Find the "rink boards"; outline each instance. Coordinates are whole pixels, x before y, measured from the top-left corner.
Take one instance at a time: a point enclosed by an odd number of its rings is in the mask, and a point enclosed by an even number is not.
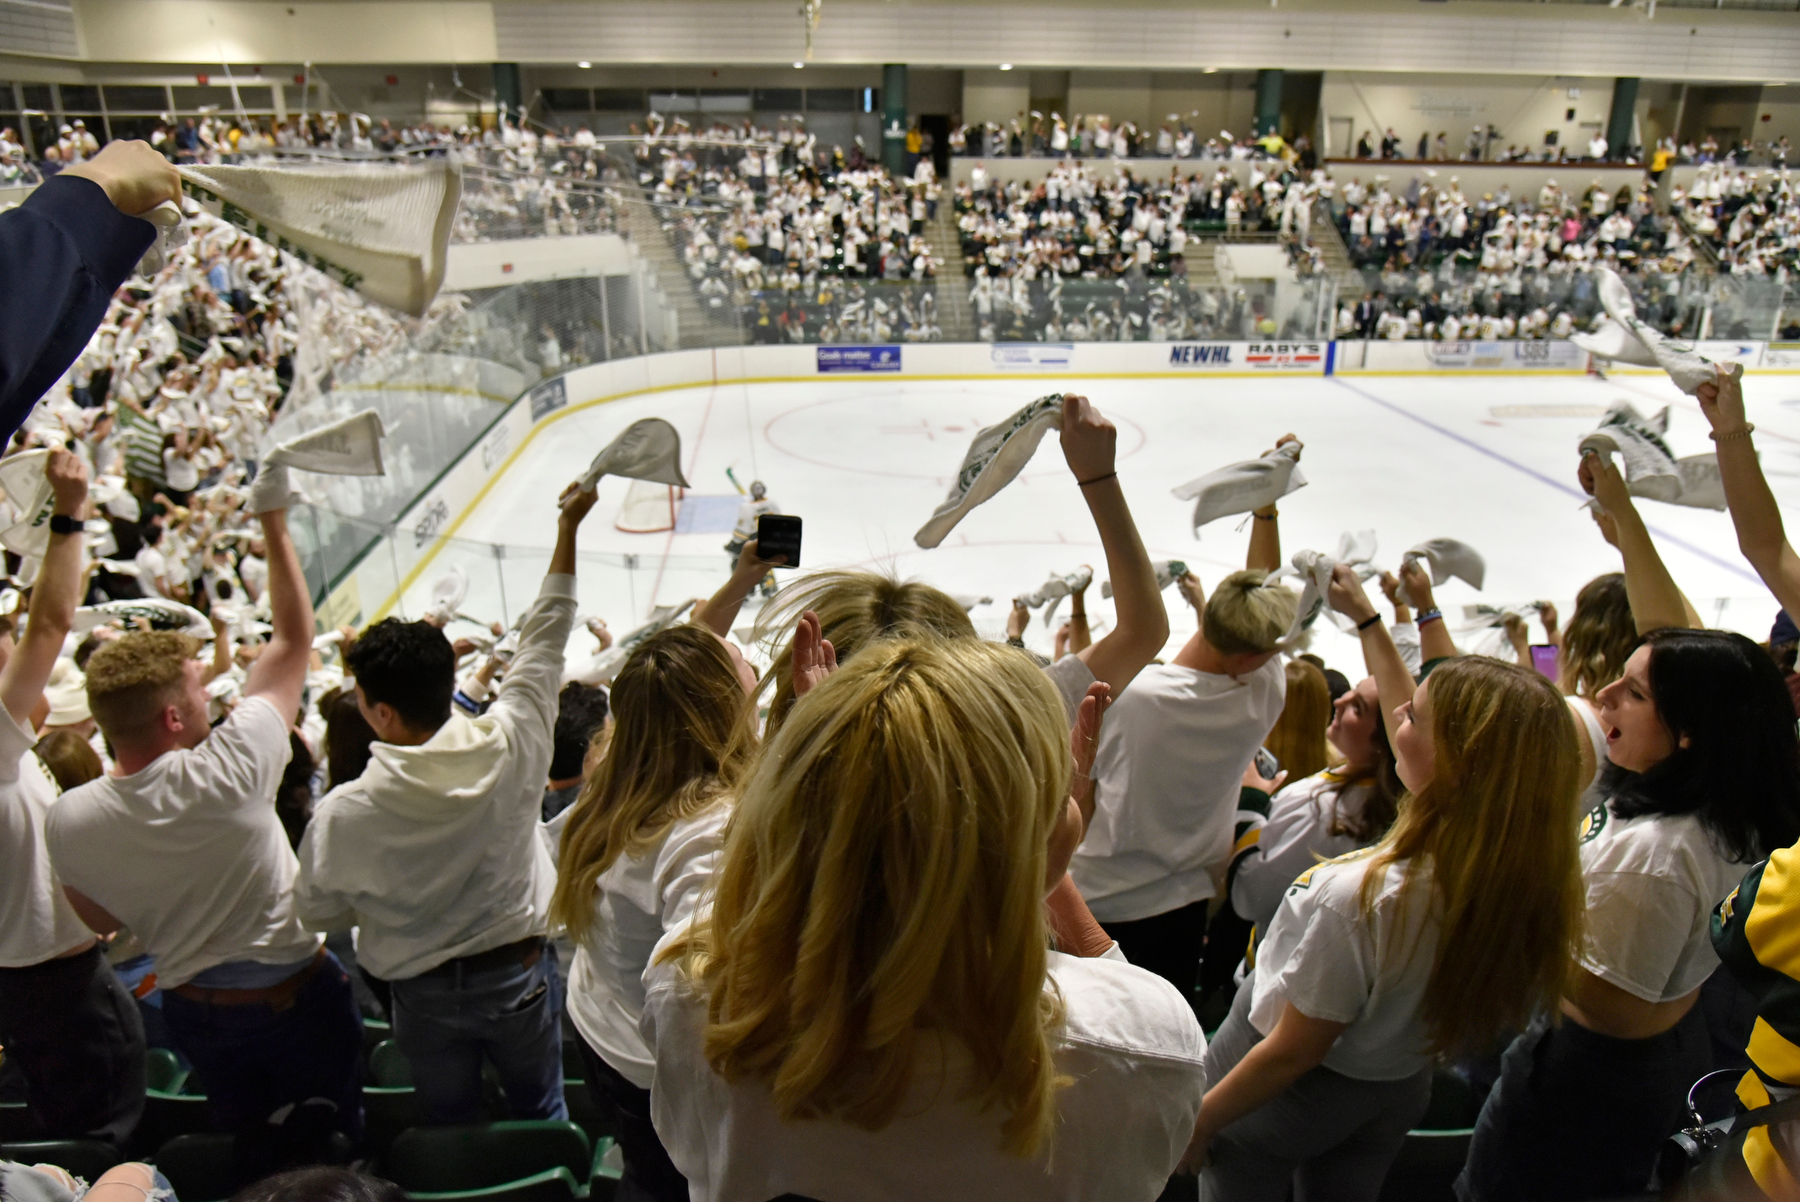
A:
[[[1135,344],[937,344],[890,347],[731,347],[646,356],[574,369],[521,395],[474,446],[417,499],[386,539],[366,554],[320,606],[320,624],[356,623],[419,607],[410,602],[472,539],[522,547],[521,557],[547,541],[544,529],[511,518],[533,486],[540,491],[634,417],[666,413],[683,434],[685,459],[701,493],[720,493],[721,470],[708,462],[729,450],[744,471],[760,447],[765,465],[782,461],[797,420],[784,411],[826,404],[834,437],[819,453],[800,448],[793,468],[772,468],[778,497],[815,516],[832,506],[892,510],[894,518],[865,516],[863,525],[883,524],[884,547],[912,557],[911,534],[956,466],[969,434],[906,441],[881,422],[890,407],[901,426],[957,396],[973,421],[994,421],[1034,395],[1080,386],[1110,410],[1123,404],[1141,438],[1207,439],[1267,405],[1270,420],[1330,431],[1355,408],[1378,453],[1405,452],[1411,438],[1462,440],[1450,453],[1488,452],[1476,427],[1422,433],[1420,416],[1461,402],[1429,386],[1429,376],[1494,377],[1494,399],[1520,399],[1504,376],[1545,376],[1525,400],[1589,395],[1585,356],[1571,356],[1569,344],[1510,344],[1142,342]],[[1800,371],[1800,346],[1717,343],[1705,351],[1777,377]],[[591,534],[608,552],[627,544],[649,556],[712,556],[717,540],[682,536],[615,536]],[[1200,548],[1175,522],[1151,551],[1211,561],[1241,540],[1211,526]],[[834,449],[869,458],[873,472],[837,482],[836,498],[804,498],[817,468],[831,466]],[[1230,440],[1233,451],[1195,453],[1156,472],[1192,475],[1261,449],[1249,433]],[[1763,592],[1744,568],[1707,596],[1749,596]],[[1187,390],[1177,383],[1190,377],[1218,382],[1264,380],[1272,387]],[[502,584],[516,611],[531,587],[528,570],[514,563],[520,579]],[[1650,396],[1639,407],[1661,403],[1665,380],[1619,381]],[[1728,545],[1728,521],[1720,531],[1696,529],[1693,546]],[[881,490],[884,474],[932,482],[888,495]],[[867,548],[844,538],[826,560],[852,561]],[[635,613],[672,586],[657,572],[649,597],[631,596]],[[1427,389],[1378,384],[1374,376],[1418,376]],[[816,546],[830,553],[830,525],[819,515]],[[1052,539],[1075,544],[1081,525],[1076,519]],[[968,587],[993,591],[970,564]],[[1336,530],[1288,547],[1333,543]],[[1106,381],[1144,381],[1120,392]],[[1327,377],[1367,376],[1366,386]],[[1592,426],[1584,418],[1569,427],[1575,435]],[[1500,426],[1483,410],[1473,423]],[[726,410],[735,432],[723,444]],[[1417,497],[1381,503],[1415,507]]]

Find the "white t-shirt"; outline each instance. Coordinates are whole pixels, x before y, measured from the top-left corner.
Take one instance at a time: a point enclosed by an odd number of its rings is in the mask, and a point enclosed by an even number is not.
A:
[[[1695,816],[1646,815],[1620,820],[1607,806],[1596,806],[1583,821],[1580,837],[1587,910],[1581,967],[1644,1001],[1659,1002],[1682,997],[1703,983],[1719,963],[1709,940],[1711,910],[1738,884],[1750,865],[1725,858]]]
[[[1213,896],[1233,846],[1233,826],[1243,771],[1279,717],[1285,701],[1285,673],[1279,656],[1239,679],[1171,665],[1148,665],[1109,707],[1095,762],[1096,810],[1087,835],[1071,863],[1071,873],[1095,917],[1101,922],[1139,920]]]
[[[0,967],[13,968],[32,966],[59,957],[92,938],[92,934],[73,911],[54,872],[44,834],[45,820],[56,799],[55,788],[31,750],[36,740],[0,706],[0,855]]]
[[[1419,1010],[1435,957],[1440,922],[1427,871],[1407,864],[1388,866],[1371,915],[1364,916],[1359,895],[1371,852],[1366,850],[1317,865],[1294,881],[1257,951],[1250,1022],[1264,1036],[1272,1032],[1287,1002],[1310,1018],[1349,1024],[1324,1058],[1325,1068],[1361,1080],[1397,1080],[1410,1077],[1433,1064]],[[1411,878],[1412,889],[1401,888]]]
[[[707,1003],[692,994],[673,964],[655,965],[649,972],[642,1032],[657,1057],[651,1096],[655,1126],[676,1167],[687,1177],[693,1202],[761,1202],[784,1193],[861,1202],[1044,1202],[1048,1200],[1148,1202],[1158,1197],[1191,1137],[1203,1090],[1204,1036],[1180,992],[1145,970],[1108,959],[1081,959],[1051,952],[1049,975],[1063,997],[1068,1020],[1055,1044],[1057,1069],[1074,1080],[1060,1092],[1052,1167],[1006,1155],[999,1147],[1000,1116],[958,1099],[962,1054],[947,1050],[944,1071],[916,1071],[911,1094],[892,1123],[878,1132],[833,1119],[785,1123],[776,1114],[766,1085],[752,1080],[729,1085],[711,1069],[702,1049]]]
[[[164,556],[157,548],[146,545],[139,550],[135,558],[140,588],[146,597],[162,598],[167,596],[165,592],[158,584],[159,579],[172,584],[168,579],[168,565]]]
[[[683,929],[710,888],[731,809],[723,800],[699,814],[671,825],[659,845],[636,856],[621,855],[598,879],[594,918],[587,939],[576,948],[568,985],[568,1007],[572,1021],[587,1043],[623,1076],[642,1089],[651,1087],[655,1060],[639,1029],[645,998],[644,976],[658,944],[671,932]]]
[[[171,447],[162,452],[165,478],[170,488],[178,491],[187,492],[197,488],[199,481],[199,470],[193,459],[179,454]]]
[[[1344,855],[1364,845],[1351,835],[1332,833],[1341,815],[1357,815],[1372,791],[1368,783],[1348,783],[1348,778],[1328,769],[1284,788],[1272,798],[1268,816],[1239,838],[1238,848],[1246,848],[1232,878],[1231,899],[1235,911],[1265,935],[1290,886],[1298,877],[1319,862]]]
[[[278,965],[300,962],[316,951],[321,939],[302,929],[293,906],[298,863],[273,806],[279,782],[290,755],[289,725],[266,698],[250,697],[197,748],[167,752],[133,775],[102,777],[65,793],[45,822],[52,861],[61,879],[130,927],[156,959],[159,982],[169,989],[218,964],[241,961]]]

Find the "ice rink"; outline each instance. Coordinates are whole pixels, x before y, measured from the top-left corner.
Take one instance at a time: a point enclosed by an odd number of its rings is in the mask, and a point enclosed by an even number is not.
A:
[[[941,501],[974,433],[1046,392],[1082,391],[1118,425],[1120,480],[1153,559],[1184,559],[1208,585],[1242,565],[1249,531],[1235,518],[1212,523],[1197,540],[1173,487],[1214,468],[1259,454],[1290,430],[1306,443],[1302,469],[1310,484],[1281,502],[1282,550],[1333,549],[1344,530],[1373,528],[1379,539],[1378,563],[1392,569],[1405,549],[1431,537],[1461,538],[1483,552],[1489,569],[1482,592],[1452,581],[1437,593],[1453,631],[1465,626],[1463,606],[1555,601],[1566,621],[1582,583],[1620,564],[1582,507],[1575,446],[1611,403],[1625,399],[1647,414],[1672,405],[1668,440],[1678,457],[1712,449],[1698,405],[1660,377],[1386,376],[1126,380],[1037,375],[970,382],[849,379],[697,387],[579,408],[543,427],[457,528],[456,539],[417,575],[401,607],[415,614],[448,562],[462,562],[473,582],[465,613],[514,616],[534,591],[554,539],[554,496],[626,424],[646,415],[664,416],[680,430],[691,497],[734,497],[727,468],[742,482],[763,479],[783,511],[804,518],[804,569],[853,565],[925,580],[952,593],[992,597],[972,613],[983,632],[1000,636],[1008,598],[1088,562],[1097,570],[1088,605],[1099,633],[1112,615],[1097,586],[1106,575],[1100,546],[1053,434],[1014,485],[974,512],[935,550],[918,549],[911,536]],[[613,528],[628,482],[608,479],[582,535],[581,607],[623,632],[642,621],[652,606],[707,594],[726,578],[723,532],[626,534]],[[1776,604],[1737,551],[1728,514],[1639,502],[1672,573],[1707,622],[1766,637]],[[1783,506],[1800,503],[1800,376],[1752,374],[1745,386],[1767,473]],[[1313,649],[1354,676],[1361,657],[1354,644],[1321,621]],[[1171,654],[1197,625],[1194,613],[1170,590]],[[1026,641],[1048,651],[1053,631],[1038,616]],[[1458,636],[1466,650],[1482,641],[1472,633]],[[570,653],[593,649],[580,633]]]

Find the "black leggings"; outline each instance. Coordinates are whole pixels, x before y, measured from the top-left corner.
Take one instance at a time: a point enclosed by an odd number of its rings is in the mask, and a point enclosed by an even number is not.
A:
[[[1565,1017],[1554,1027],[1540,1021],[1516,1039],[1503,1056],[1500,1081],[1490,1093],[1477,1121],[1467,1163],[1455,1186],[1461,1202],[1551,1202],[1646,1193],[1663,1141],[1681,1124],[1687,1089],[1712,1066],[1704,1011],[1696,1004],[1673,1029],[1648,1039],[1624,1040],[1596,1033]]]
[[[579,1051],[585,1067],[588,1090],[596,1105],[615,1114],[617,1136],[624,1161],[623,1175],[616,1196],[617,1202],[687,1202],[690,1195],[686,1178],[674,1167],[651,1121],[650,1092],[633,1084],[616,1070],[582,1038],[577,1035]]]

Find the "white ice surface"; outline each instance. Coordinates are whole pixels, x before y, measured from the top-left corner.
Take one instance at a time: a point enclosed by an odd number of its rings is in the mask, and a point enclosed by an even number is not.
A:
[[[1620,564],[1586,513],[1576,480],[1576,445],[1609,403],[1625,398],[1647,412],[1672,404],[1669,441],[1678,456],[1712,449],[1698,405],[1662,380],[1451,376],[1128,381],[1024,376],[971,383],[827,378],[817,382],[697,387],[577,411],[540,432],[457,532],[457,542],[419,576],[402,606],[411,615],[423,609],[434,578],[453,557],[472,577],[465,613],[486,618],[514,617],[535,591],[554,541],[554,496],[618,430],[644,415],[662,416],[681,430],[685,472],[699,494],[731,494],[727,467],[745,484],[761,478],[785,511],[804,518],[804,568],[854,566],[889,570],[945,589],[995,598],[972,614],[983,633],[1001,638],[1008,598],[1087,562],[1107,578],[1098,538],[1053,435],[1015,484],[972,514],[936,550],[919,550],[910,537],[940,502],[974,432],[1039,395],[1065,389],[1084,392],[1119,427],[1119,477],[1152,558],[1185,559],[1209,586],[1242,564],[1249,533],[1234,520],[1215,522],[1197,542],[1188,527],[1189,504],[1171,498],[1169,489],[1210,469],[1258,454],[1291,430],[1307,444],[1302,466],[1310,484],[1281,503],[1282,551],[1334,548],[1343,530],[1370,527],[1379,533],[1379,564],[1392,568],[1407,547],[1440,535],[1463,539],[1488,559],[1484,592],[1453,581],[1437,592],[1453,631],[1461,628],[1463,605],[1555,601],[1567,621],[1580,585]],[[642,622],[651,605],[707,595],[728,575],[723,534],[624,534],[611,525],[628,482],[604,479],[599,503],[582,530],[581,551],[605,557],[583,563],[579,582],[583,615],[598,613],[618,632]],[[1672,573],[1707,622],[1765,639],[1777,605],[1738,552],[1728,514],[1640,502]],[[1767,474],[1784,508],[1800,504],[1800,378],[1754,375],[1746,384]],[[1356,643],[1320,621],[1312,648],[1353,678],[1362,671]],[[1171,656],[1197,627],[1193,612],[1170,589]],[[1109,628],[1112,607],[1094,587],[1087,600],[1097,631]],[[1053,633],[1035,616],[1027,641],[1048,652]],[[590,653],[593,643],[578,631],[570,656]],[[620,553],[638,556],[635,572],[616,566]]]

